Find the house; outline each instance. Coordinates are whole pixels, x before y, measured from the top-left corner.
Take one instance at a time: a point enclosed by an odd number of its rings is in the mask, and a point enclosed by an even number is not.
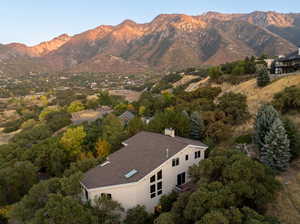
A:
[[[296,70],[300,70],[300,46],[297,51],[290,54],[285,57],[280,57],[276,60],[274,62],[274,66],[273,73],[278,74],[288,73],[298,71]]]
[[[125,124],[125,125],[129,123],[129,121],[133,119],[135,116],[132,112],[128,111],[125,111],[124,113],[119,116],[119,118],[121,121],[121,122]]]
[[[138,205],[144,205],[148,212],[153,212],[158,203],[161,196],[170,193],[177,188],[184,187],[190,180],[188,173],[189,167],[200,162],[205,156],[205,151],[208,147],[200,141],[193,140],[175,136],[174,129],[166,129],[164,134],[153,133],[143,131],[130,138],[123,143],[124,147],[118,151],[110,155],[106,162],[88,171],[84,176],[81,182],[82,190],[82,198],[84,201],[89,200],[93,203],[94,199],[100,196],[106,196],[120,203],[127,210]]]

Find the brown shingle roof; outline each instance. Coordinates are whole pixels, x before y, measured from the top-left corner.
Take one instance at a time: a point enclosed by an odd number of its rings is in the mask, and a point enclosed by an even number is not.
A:
[[[130,138],[123,143],[128,144],[118,151],[110,155],[108,159],[110,163],[102,167],[100,165],[88,171],[84,176],[81,182],[85,187],[89,189],[107,186],[137,182],[171,157],[180,151],[188,145],[193,145],[207,147],[206,145],[199,141],[178,137],[171,137],[160,134],[143,131]],[[129,172],[134,169],[138,171],[136,174],[129,178],[125,178],[125,175]],[[168,149],[168,159],[167,157],[166,149]]]

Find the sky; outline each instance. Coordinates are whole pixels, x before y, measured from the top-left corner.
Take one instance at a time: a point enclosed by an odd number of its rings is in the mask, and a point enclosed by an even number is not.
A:
[[[4,44],[14,42],[19,42],[31,46],[43,41],[49,40],[64,33],[72,35],[94,28],[100,25],[115,25],[120,23],[126,19],[130,19],[140,23],[149,22],[158,15],[164,13],[180,13],[192,15],[198,15],[208,11],[216,11],[226,13],[243,13],[255,11],[300,12],[300,5],[299,0],[252,0],[248,1],[240,0],[2,0],[0,8],[0,25],[1,29],[0,38],[0,43]]]

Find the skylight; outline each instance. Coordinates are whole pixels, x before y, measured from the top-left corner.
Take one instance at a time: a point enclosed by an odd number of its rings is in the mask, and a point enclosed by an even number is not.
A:
[[[132,170],[125,175],[124,175],[127,179],[131,177],[137,173],[138,173],[138,171],[134,169]]]

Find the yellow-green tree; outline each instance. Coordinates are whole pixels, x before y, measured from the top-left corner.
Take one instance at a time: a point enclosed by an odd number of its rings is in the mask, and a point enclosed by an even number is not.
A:
[[[43,109],[39,116],[39,120],[42,121],[44,120],[46,116],[50,113],[59,111],[60,109],[61,108],[54,106],[50,106],[52,107],[47,107]]]
[[[104,158],[110,154],[111,150],[111,145],[105,140],[101,139],[100,138],[96,144],[96,148],[97,156],[102,156],[100,157]]]
[[[67,129],[60,141],[60,142],[63,146],[70,154],[71,156],[75,156],[76,157],[81,153],[82,149],[82,144],[86,135],[86,133],[83,126],[77,126],[79,127],[71,128]]]
[[[72,113],[84,110],[85,108],[83,104],[79,101],[74,101],[68,106],[67,111],[70,113]]]

